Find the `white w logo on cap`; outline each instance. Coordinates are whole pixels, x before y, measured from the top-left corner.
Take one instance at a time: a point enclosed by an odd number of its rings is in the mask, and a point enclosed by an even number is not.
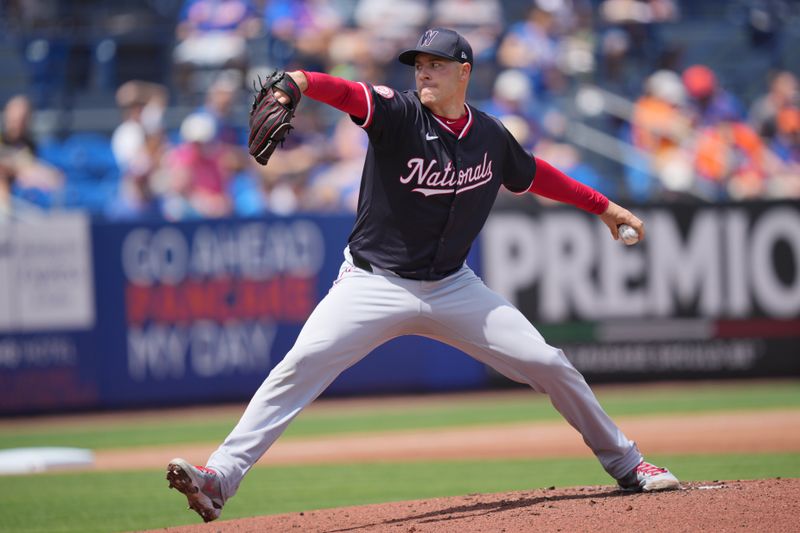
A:
[[[423,35],[420,41],[420,46],[426,47],[430,46],[432,42],[439,32],[434,30],[427,30]]]

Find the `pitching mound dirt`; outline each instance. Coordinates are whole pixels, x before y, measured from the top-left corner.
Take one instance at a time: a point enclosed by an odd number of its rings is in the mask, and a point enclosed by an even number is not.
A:
[[[411,501],[232,520],[159,530],[171,533],[222,532],[367,532],[430,533],[517,532],[567,532],[590,531],[594,533],[647,532],[797,532],[800,513],[800,479],[772,479],[748,481],[719,481],[683,484],[682,490],[649,494],[626,494],[610,486],[598,486],[540,490]]]

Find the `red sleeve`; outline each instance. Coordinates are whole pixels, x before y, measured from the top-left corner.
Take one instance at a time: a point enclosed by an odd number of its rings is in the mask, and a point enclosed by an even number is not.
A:
[[[302,71],[305,75],[309,85],[303,95],[322,102],[362,120],[368,116],[369,107],[367,93],[368,89],[366,85],[321,73]]]
[[[566,203],[595,214],[602,214],[608,208],[609,200],[601,193],[571,178],[542,159],[535,157],[536,165],[536,173],[532,183],[528,190],[532,193],[554,200]]]

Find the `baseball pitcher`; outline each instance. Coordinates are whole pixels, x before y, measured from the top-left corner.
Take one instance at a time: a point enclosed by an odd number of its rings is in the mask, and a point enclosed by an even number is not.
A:
[[[219,518],[224,503],[235,494],[242,479],[306,405],[315,400],[338,375],[381,344],[399,335],[419,334],[451,345],[513,379],[548,395],[554,406],[581,435],[607,472],[626,491],[654,491],[678,488],[680,482],[666,469],[644,462],[641,452],[603,410],[581,374],[572,365],[561,350],[548,344],[534,326],[510,303],[488,288],[465,263],[470,247],[483,226],[501,186],[517,194],[533,193],[570,204],[597,215],[609,228],[612,238],[619,239],[619,225],[629,225],[644,239],[643,222],[627,210],[526,152],[498,120],[465,102],[473,64],[473,51],[461,34],[443,27],[426,30],[414,48],[400,53],[399,61],[414,68],[416,90],[399,92],[387,87],[353,82],[312,71],[278,72],[262,83],[250,116],[250,153],[263,165],[287,133],[301,94],[346,112],[368,134],[369,146],[362,174],[356,222],[346,245],[338,278],[308,319],[294,345],[257,390],[236,427],[202,467],[175,458],[167,467],[168,483],[186,496],[189,504],[206,522]]]

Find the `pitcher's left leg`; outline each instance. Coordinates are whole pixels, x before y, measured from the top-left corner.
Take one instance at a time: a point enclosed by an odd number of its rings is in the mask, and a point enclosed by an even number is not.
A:
[[[580,434],[609,474],[616,479],[621,479],[642,461],[642,456],[633,441],[629,440],[605,412],[583,377],[569,361],[561,350],[547,344],[535,327],[509,302],[485,286],[470,270],[460,272],[447,289],[438,294],[432,288],[429,311],[434,331],[430,336],[458,348],[492,367],[511,379],[528,384],[538,391],[548,394],[553,405]]]

